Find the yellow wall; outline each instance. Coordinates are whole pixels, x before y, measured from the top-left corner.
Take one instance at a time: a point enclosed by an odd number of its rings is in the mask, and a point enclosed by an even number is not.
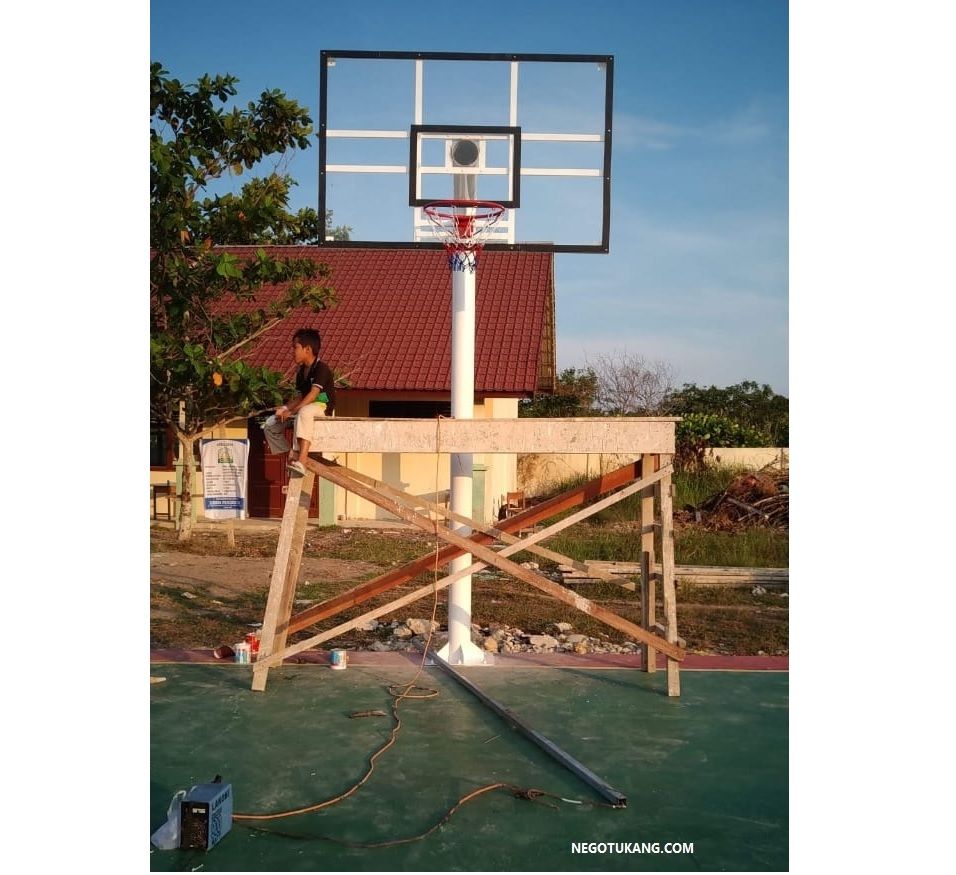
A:
[[[524,490],[527,495],[540,495],[551,491],[556,485],[573,477],[582,476],[590,479],[622,466],[635,459],[639,455],[607,454],[523,454],[518,457],[517,468],[518,488]],[[707,457],[711,462],[719,466],[752,468],[757,469],[773,462],[788,464],[789,448],[711,448],[706,451]]]
[[[485,476],[485,485],[484,520],[489,521],[495,520],[503,498],[506,493],[517,489],[517,454],[476,454],[473,462],[487,465]],[[518,417],[518,399],[500,398],[489,398],[484,401],[484,414],[479,413],[476,406],[476,417],[500,419],[513,419]]]
[[[448,455],[414,454],[340,453],[329,456],[347,467],[380,480],[405,492],[435,500],[447,507],[450,463]],[[503,493],[516,489],[515,454],[475,454],[473,463],[486,465],[484,499],[484,520],[495,520]],[[336,488],[335,517],[341,523],[351,519],[395,520],[395,516],[364,499]],[[485,399],[474,406],[474,418],[517,418],[518,399]],[[336,414],[344,416],[367,416],[368,397],[348,396],[348,403],[337,403]],[[403,393],[402,397],[408,400],[432,400],[434,395]]]
[[[582,453],[583,454],[520,454],[517,463],[517,475],[518,489],[523,490],[529,496],[543,494],[553,490],[556,485],[575,477],[593,478],[622,466],[639,457],[640,453],[635,455]]]
[[[758,469],[769,464],[789,465],[789,448],[778,448],[766,447],[764,448],[709,448],[706,452],[707,459],[718,466],[729,467],[738,467]]]

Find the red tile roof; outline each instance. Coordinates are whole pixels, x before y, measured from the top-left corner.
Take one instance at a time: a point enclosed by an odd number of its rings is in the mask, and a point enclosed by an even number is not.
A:
[[[331,283],[340,302],[331,309],[316,313],[304,307],[292,311],[282,322],[251,344],[245,357],[257,365],[267,365],[289,375],[294,371],[290,346],[291,334],[300,327],[316,328],[322,336],[321,358],[340,374],[347,375],[351,389],[369,390],[450,392],[451,324],[451,279],[444,251],[365,249],[298,247],[264,247],[267,251],[326,262],[332,269]],[[511,394],[530,395],[553,380],[554,321],[553,255],[549,253],[487,252],[481,255],[477,274],[476,309],[475,391],[480,395]],[[265,305],[278,287],[265,288],[255,305]],[[259,247],[223,247],[240,255]]]

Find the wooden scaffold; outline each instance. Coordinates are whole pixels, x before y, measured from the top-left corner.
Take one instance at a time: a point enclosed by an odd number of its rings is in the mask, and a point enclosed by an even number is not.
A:
[[[628,635],[643,645],[643,670],[655,672],[658,652],[666,658],[667,695],[680,696],[679,664],[686,652],[678,636],[673,528],[673,462],[676,418],[453,420],[389,420],[332,418],[316,421],[313,444],[327,453],[540,453],[594,453],[626,455],[636,460],[489,526],[313,454],[303,475],[290,479],[263,624],[258,658],[253,668],[252,690],[265,691],[269,670],[285,660],[445,588],[459,579],[491,565]],[[293,615],[292,611],[303,550],[310,499],[316,476],[322,477],[446,542],[437,555],[433,552]],[[589,566],[540,545],[542,541],[637,492],[640,496],[641,574],[641,623],[630,621],[508,558],[519,551],[527,551],[583,571]],[[292,644],[287,640],[292,635],[410,581],[423,572],[470,553],[472,564],[352,619]],[[658,583],[663,593],[663,623],[656,620],[655,607]],[[552,517],[576,508],[581,509],[541,529],[537,526]],[[449,528],[449,522],[469,526],[470,535]]]

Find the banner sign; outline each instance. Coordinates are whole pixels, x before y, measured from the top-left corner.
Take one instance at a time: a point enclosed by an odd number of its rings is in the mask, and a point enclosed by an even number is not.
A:
[[[207,519],[246,519],[248,510],[247,495],[249,439],[201,439],[200,449],[204,497],[204,514]]]

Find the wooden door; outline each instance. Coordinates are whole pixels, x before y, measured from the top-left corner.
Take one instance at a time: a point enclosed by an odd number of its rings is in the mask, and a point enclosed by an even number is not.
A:
[[[251,417],[248,421],[248,436],[250,441],[249,460],[249,516],[253,518],[282,518],[285,500],[285,492],[289,477],[287,466],[287,453],[275,454],[270,452],[263,433],[256,419]],[[319,514],[318,501],[318,488],[319,478],[316,478],[309,509],[309,518],[317,518]],[[291,446],[293,435],[291,425],[287,430],[286,436]]]

